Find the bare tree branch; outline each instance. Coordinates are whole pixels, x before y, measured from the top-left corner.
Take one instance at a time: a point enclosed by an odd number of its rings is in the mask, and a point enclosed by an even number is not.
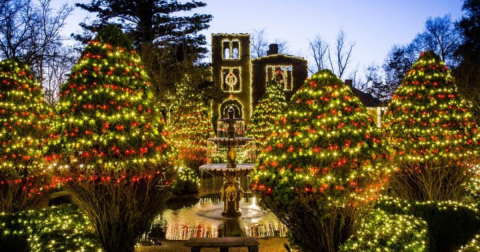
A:
[[[329,46],[327,42],[322,39],[318,34],[313,40],[309,41],[309,50],[312,56],[314,61],[314,65],[313,67],[309,67],[309,72],[313,74],[323,69],[327,69],[327,65],[329,50]]]
[[[251,37],[251,58],[255,58],[262,57],[266,55],[266,48],[268,48],[268,41],[267,43],[265,28],[260,28],[262,29],[256,29],[252,32]]]
[[[337,36],[336,43],[336,61],[337,71],[334,71],[336,75],[340,78],[344,75],[345,71],[350,63],[351,59],[351,55],[353,48],[355,45],[353,42],[348,45],[345,44],[346,36],[345,32],[342,30],[340,30]],[[332,64],[332,68],[333,70],[333,66]]]
[[[346,33],[342,30],[340,30],[337,36],[336,41],[335,53],[331,53],[330,47],[327,42],[317,35],[313,40],[309,41],[309,49],[310,55],[313,59],[314,65],[309,67],[310,73],[314,73],[322,69],[329,69],[340,78],[344,75],[348,67],[351,62],[351,57],[353,49],[355,45],[354,43],[346,44]]]

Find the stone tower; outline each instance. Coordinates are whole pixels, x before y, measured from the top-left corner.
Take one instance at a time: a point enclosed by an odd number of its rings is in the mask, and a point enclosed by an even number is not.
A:
[[[220,118],[227,117],[227,110],[230,105],[234,107],[236,117],[242,117],[247,124],[251,116],[252,106],[251,68],[250,47],[250,34],[225,34],[212,34],[212,59],[213,81],[228,97],[221,102],[212,102],[212,122]]]

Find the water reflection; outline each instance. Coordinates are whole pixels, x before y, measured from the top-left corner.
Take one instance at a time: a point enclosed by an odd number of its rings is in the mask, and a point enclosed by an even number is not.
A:
[[[177,205],[172,205],[165,211],[161,215],[157,216],[154,222],[154,227],[161,227],[165,234],[155,234],[161,235],[170,240],[186,240],[192,237],[214,237],[237,236],[246,236],[259,238],[272,237],[285,237],[287,229],[284,225],[280,223],[272,213],[263,210],[257,203],[257,199],[254,197],[245,198],[240,201],[240,208],[243,216],[234,218],[228,218],[221,215],[223,208],[223,203],[218,196],[204,196],[199,199],[193,200],[182,199],[175,202]],[[150,237],[156,235],[151,233]]]

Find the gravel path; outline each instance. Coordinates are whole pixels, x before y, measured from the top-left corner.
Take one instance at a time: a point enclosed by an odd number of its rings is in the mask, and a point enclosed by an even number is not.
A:
[[[190,248],[183,246],[185,241],[161,240],[163,246],[149,246],[139,247],[134,251],[139,252],[190,252]],[[287,252],[283,244],[287,242],[288,238],[269,238],[267,239],[258,239],[260,244],[259,248],[259,252]],[[228,252],[246,252],[249,250],[246,248],[230,248]],[[217,248],[204,248],[200,251],[205,252],[217,252],[220,250]]]

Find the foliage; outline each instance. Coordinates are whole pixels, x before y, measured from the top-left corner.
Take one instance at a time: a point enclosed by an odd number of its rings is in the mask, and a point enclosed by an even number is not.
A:
[[[106,251],[133,251],[134,246],[157,212],[162,209],[170,191],[164,189],[173,179],[173,171],[170,167],[174,156],[159,111],[154,105],[149,79],[144,70],[140,58],[136,53],[125,48],[127,42],[117,27],[109,26],[99,33],[98,37],[87,46],[78,62],[72,70],[68,80],[61,88],[61,97],[58,104],[58,133],[59,143],[56,150],[63,157],[59,172],[65,176],[64,188],[71,193],[74,201],[85,213],[92,223]]]
[[[30,66],[34,75],[52,95],[46,99],[52,106],[60,83],[64,81],[64,76],[73,64],[72,59],[76,56],[73,52],[64,53],[69,50],[62,40],[61,32],[65,25],[65,21],[70,15],[74,8],[67,5],[58,6],[55,12],[51,5],[52,0],[1,0],[0,17],[0,58],[6,59],[11,58],[18,58]]]
[[[352,235],[360,223],[360,218],[382,188],[387,171],[376,166],[381,162],[380,143],[380,134],[359,99],[354,96],[350,88],[328,70],[323,70],[312,76],[293,97],[265,145],[259,157],[254,177],[255,183],[254,188],[261,192],[264,202],[290,230],[305,250],[318,251],[336,251],[339,245]]]
[[[172,143],[178,151],[178,159],[185,165],[191,169],[198,170],[198,167],[208,162],[207,151],[207,139],[213,136],[213,128],[210,119],[209,110],[205,105],[198,92],[190,92],[186,83],[180,83],[177,87],[177,96],[179,101],[171,121]]]
[[[35,207],[45,195],[41,192],[49,187],[47,179],[42,162],[43,156],[46,151],[47,142],[43,140],[50,128],[50,109],[44,101],[41,87],[35,80],[29,67],[17,59],[10,59],[0,62],[0,142],[2,146],[0,150],[0,212],[17,212]]]
[[[424,202],[406,201],[399,199],[385,197],[377,201],[376,208],[381,209],[391,214],[401,214],[412,215],[426,221],[428,225],[429,247],[429,251],[441,252],[454,251],[458,250],[461,246],[465,244],[479,232],[480,226],[479,212],[475,205],[470,205],[452,201],[430,201]]]
[[[385,74],[385,83],[391,87],[389,93],[391,97],[396,89],[398,88],[418,56],[417,55],[412,45],[402,46],[395,45],[390,51],[384,63],[383,67]]]
[[[410,68],[419,56],[421,52],[433,50],[432,51],[441,56],[441,61],[446,61],[448,66],[454,66],[458,64],[454,53],[460,42],[460,31],[455,27],[454,23],[451,19],[450,15],[446,15],[443,17],[431,17],[426,20],[425,24],[425,28],[423,32],[417,34],[413,41],[403,46],[399,45],[393,46],[385,60],[383,67],[385,72],[385,83],[388,88],[390,95],[400,85]]]
[[[178,176],[177,179],[173,185],[172,191],[174,195],[194,194],[197,193],[200,186],[200,181],[196,171],[188,167],[182,166],[181,166],[177,168],[177,172]]]
[[[364,219],[358,232],[351,237],[341,246],[340,251],[373,251],[416,251],[414,252],[428,251],[427,223],[420,219],[410,215],[390,214],[378,209],[370,212],[365,221]]]
[[[91,24],[81,23],[85,33],[81,35],[75,35],[76,39],[86,42],[90,40],[92,32],[108,24],[115,24],[130,36],[133,40],[135,47],[139,52],[149,74],[152,78],[153,91],[159,96],[167,90],[172,90],[173,86],[181,80],[187,71],[194,71],[194,63],[199,59],[204,57],[207,52],[205,35],[201,34],[201,31],[207,29],[212,18],[210,14],[187,14],[207,5],[199,1],[171,1],[149,0],[145,1],[115,0],[92,0],[89,4],[78,3],[75,5],[91,13],[96,13],[98,19],[94,20]]]
[[[0,234],[0,243],[2,246],[2,251],[33,252],[48,251],[102,251],[99,241],[93,234],[89,232],[91,226],[88,219],[78,209],[75,205],[67,205],[58,207],[51,207],[40,210],[32,210],[11,214],[0,213]]]
[[[273,79],[268,85],[265,93],[254,108],[249,124],[247,126],[247,134],[255,138],[258,143],[264,143],[269,135],[272,131],[275,122],[286,106],[285,95],[281,84]]]
[[[450,14],[440,17],[428,18],[425,23],[425,30],[416,36],[412,43],[417,53],[430,50],[436,53],[442,61],[446,62],[448,66],[456,66],[456,61],[454,57],[454,53],[458,47],[461,40],[460,32],[459,31],[452,20]]]
[[[396,91],[385,115],[384,122],[386,145],[391,155],[396,172],[392,176],[390,184],[393,191],[403,199],[424,201],[429,200],[441,200],[460,199],[464,190],[463,183],[468,180],[471,166],[476,154],[478,143],[476,135],[477,131],[475,124],[464,100],[460,97],[453,79],[444,64],[434,52],[429,51],[421,55],[408,73],[401,85]]]
[[[467,195],[466,199],[468,202],[469,197],[479,204],[480,206],[480,167],[478,166],[474,166],[472,170],[473,176],[467,181],[465,186],[467,192],[466,197]]]
[[[473,105],[473,109],[477,122],[480,122],[480,46],[480,2],[476,0],[465,0],[462,8],[464,12],[462,17],[457,24],[462,36],[462,42],[457,49],[455,53],[459,60],[460,61],[458,67],[453,72],[454,75],[460,90],[467,100],[469,100]]]

